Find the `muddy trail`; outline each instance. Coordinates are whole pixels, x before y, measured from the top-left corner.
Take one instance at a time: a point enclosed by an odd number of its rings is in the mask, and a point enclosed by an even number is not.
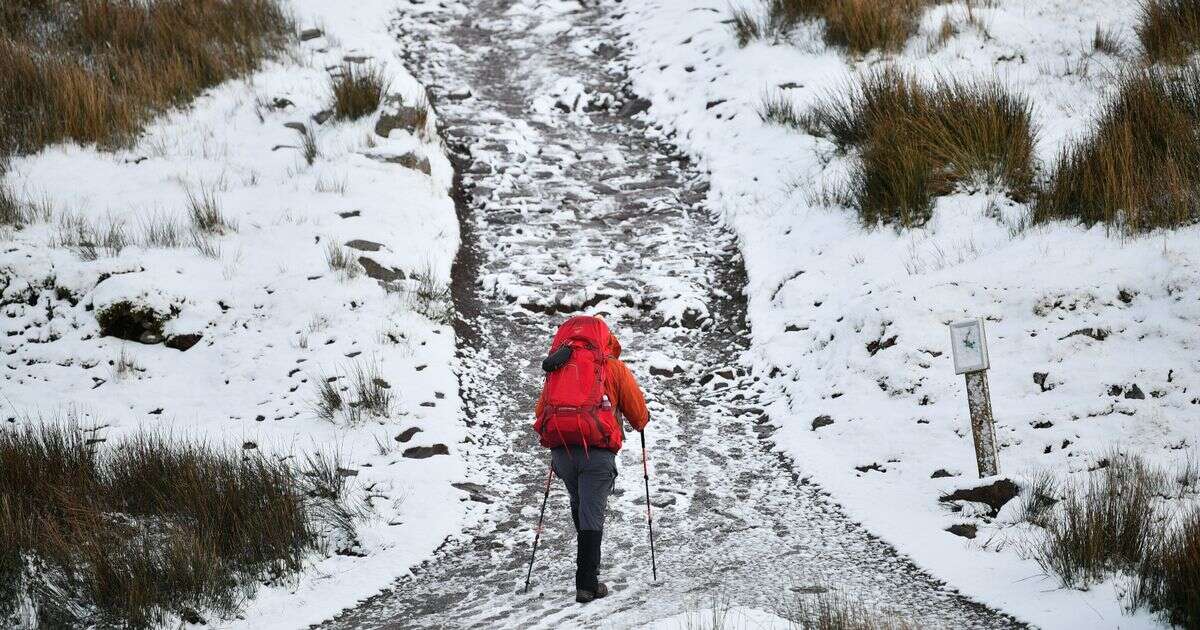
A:
[[[456,303],[461,314],[463,386],[470,411],[472,494],[481,518],[464,535],[448,540],[436,556],[387,590],[324,625],[328,628],[626,627],[710,604],[714,595],[742,605],[779,611],[825,587],[838,588],[924,627],[983,628],[1022,627],[1014,620],[967,599],[930,576],[851,520],[797,469],[771,451],[758,378],[746,372],[742,359],[748,340],[741,265],[733,241],[705,206],[706,179],[637,115],[647,104],[626,93],[620,42],[610,15],[620,4],[595,7],[527,0],[478,0],[469,10],[400,18],[396,34],[411,47],[410,68],[430,86],[448,141],[455,148],[461,178],[459,193],[465,245],[456,270]],[[564,489],[554,483],[531,594],[521,594],[548,458],[529,429],[533,402],[542,384],[538,363],[556,323],[574,311],[605,312],[651,402],[650,455],[660,582],[652,585],[639,452],[634,434],[620,457],[616,492],[610,501],[601,574],[612,590],[610,597],[583,606],[573,602],[574,538]]]

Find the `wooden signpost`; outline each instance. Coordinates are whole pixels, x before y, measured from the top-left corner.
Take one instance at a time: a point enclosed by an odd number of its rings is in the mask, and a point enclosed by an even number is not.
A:
[[[990,367],[987,349],[985,328],[983,319],[971,319],[950,324],[952,352],[956,374],[965,374],[969,411],[970,411],[979,476],[987,477],[999,474],[995,430],[987,378],[987,371]]]

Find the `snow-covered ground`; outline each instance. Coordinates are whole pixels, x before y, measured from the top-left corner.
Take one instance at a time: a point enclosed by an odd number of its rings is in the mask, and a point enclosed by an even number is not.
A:
[[[961,1],[928,9],[919,33],[898,56],[855,59],[822,43],[818,25],[802,25],[782,41],[736,45],[725,0],[645,0],[619,5],[632,56],[634,88],[654,103],[647,115],[712,174],[710,198],[736,232],[747,265],[755,360],[775,391],[770,415],[779,428],[771,439],[867,527],[964,592],[1032,623],[1055,628],[1154,627],[1150,614],[1122,612],[1120,578],[1083,591],[1063,589],[1021,550],[1035,532],[1018,521],[1018,501],[1011,501],[994,520],[978,514],[978,504],[940,504],[938,497],[976,477],[964,384],[950,366],[948,322],[970,317],[986,317],[992,366],[990,377],[1003,473],[1018,476],[1049,468],[1064,479],[1079,479],[1113,445],[1166,466],[1183,461],[1200,439],[1200,371],[1193,338],[1200,319],[1200,227],[1127,238],[1066,224],[1012,230],[1027,208],[989,191],[965,191],[938,200],[932,220],[922,230],[863,229],[852,209],[816,204],[816,193],[845,181],[852,158],[837,155],[830,141],[762,122],[757,111],[765,95],[781,93],[802,109],[825,98],[841,96],[856,75],[890,61],[921,76],[993,79],[1032,98],[1040,130],[1038,158],[1048,163],[1068,140],[1086,132],[1123,59],[1091,51],[1097,25],[1120,33],[1132,52],[1136,3],[1113,0],[1015,0],[972,9],[981,26],[969,24]],[[960,33],[941,46],[930,43],[947,14],[960,23]],[[971,541],[944,531],[956,523],[976,523],[979,535]]]
[[[386,68],[389,102],[423,103],[424,90],[397,59],[397,43],[388,30],[394,0],[288,0],[302,29],[313,29],[293,51],[249,77],[210,89],[189,107],[156,119],[132,148],[112,153],[79,146],[56,146],[13,162],[5,181],[15,192],[53,207],[54,219],[0,234],[1,349],[0,403],[9,422],[76,417],[112,444],[140,427],[280,455],[337,450],[376,510],[373,519],[361,525],[354,554],[318,558],[296,584],[263,590],[231,628],[293,628],[315,623],[385,586],[463,526],[467,493],[450,485],[462,480],[460,400],[454,366],[455,337],[447,316],[450,267],[460,242],[450,190],[453,173],[430,116],[423,126],[376,133],[377,114],[351,123],[311,118],[329,107],[328,73],[347,63],[374,63]],[[392,400],[386,414],[338,414],[332,421],[316,417],[317,381],[332,378],[347,400],[355,400],[350,378],[359,373],[381,379]],[[97,316],[124,302],[167,320],[161,332],[140,343],[101,335]],[[187,211],[187,197],[212,199],[227,223],[193,247]],[[105,232],[122,225],[130,243],[118,251],[61,246],[81,224]],[[387,287],[371,276],[334,271],[326,261],[330,243],[390,280]],[[181,243],[147,244],[147,226],[178,228]],[[304,158],[301,125],[310,128],[318,150],[311,163]]]

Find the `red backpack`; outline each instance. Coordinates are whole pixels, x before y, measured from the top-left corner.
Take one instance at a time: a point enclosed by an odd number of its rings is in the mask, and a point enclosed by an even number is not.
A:
[[[589,316],[577,316],[569,319],[560,326],[552,341],[549,355],[542,365],[547,374],[542,395],[542,414],[535,420],[534,429],[539,435],[541,445],[547,448],[581,446],[585,449],[598,448],[616,451],[620,449],[622,439],[621,430],[605,388],[610,333],[604,320]]]

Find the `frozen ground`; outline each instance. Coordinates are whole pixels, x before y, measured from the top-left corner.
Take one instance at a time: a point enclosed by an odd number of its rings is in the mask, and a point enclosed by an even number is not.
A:
[[[1048,468],[1064,479],[1079,479],[1114,445],[1166,466],[1183,461],[1200,440],[1200,373],[1194,342],[1200,311],[1199,227],[1191,227],[1129,239],[1067,224],[1018,229],[1027,208],[986,190],[968,190],[940,199],[926,229],[863,231],[851,209],[816,204],[817,193],[844,182],[851,157],[838,156],[829,141],[763,123],[756,112],[765,95],[782,94],[800,108],[842,93],[857,74],[891,61],[922,76],[993,79],[1032,98],[1041,132],[1038,157],[1049,162],[1068,139],[1085,132],[1123,59],[1091,51],[1097,25],[1118,33],[1132,55],[1135,3],[1110,0],[1017,0],[973,8],[978,25],[967,24],[964,4],[937,5],[926,13],[920,34],[895,58],[852,59],[822,43],[818,25],[803,25],[781,41],[736,46],[724,0],[649,0],[619,4],[635,90],[654,103],[647,113],[712,179],[708,201],[735,231],[746,264],[754,372],[770,378],[763,399],[776,432],[770,439],[868,529],[964,592],[1030,622],[1052,628],[1153,627],[1148,614],[1124,615],[1117,597],[1124,585],[1118,578],[1083,592],[1062,589],[1020,550],[1035,532],[1017,522],[1016,501],[992,519],[972,504],[940,504],[937,497],[973,478],[975,468],[963,381],[950,368],[948,322],[968,317],[987,318],[992,368],[990,376],[1003,473],[1019,476]],[[946,16],[958,23],[960,33],[940,47],[931,38]],[[979,526],[973,541],[943,531],[959,523]]]
[[[463,177],[463,209],[470,214],[464,262],[456,271],[457,304],[469,323],[464,389],[472,424],[468,467],[487,506],[487,516],[393,588],[323,626],[327,628],[493,628],[634,627],[661,619],[660,628],[684,623],[719,591],[744,608],[746,620],[776,619],[763,612],[833,586],[930,628],[1010,628],[1022,624],[957,594],[857,525],[762,441],[770,433],[760,404],[766,381],[748,372],[743,270],[732,240],[705,202],[710,182],[639,118],[646,104],[625,91],[627,79],[609,8],[581,8],[578,2],[487,0],[415,7],[399,22],[398,37],[412,46],[410,63],[433,90]],[[530,432],[531,410],[542,381],[538,364],[555,325],[570,311],[606,311],[630,365],[648,392],[654,420],[648,429],[660,583],[652,585],[638,450],[625,449],[607,523],[603,575],[614,591],[609,598],[580,607],[573,600],[574,536],[561,486],[553,487],[531,594],[521,594],[548,460]]]
[[[187,109],[164,115],[128,150],[111,153],[75,146],[57,146],[13,162],[6,181],[15,191],[53,206],[53,220],[0,235],[0,351],[0,405],[8,422],[77,419],[110,445],[139,427],[297,458],[311,451],[339,451],[357,486],[370,494],[376,515],[360,527],[360,540],[314,562],[297,584],[265,589],[231,628],[293,628],[311,623],[382,587],[432,552],[446,535],[463,527],[467,493],[450,485],[463,480],[461,407],[454,370],[455,334],[446,316],[450,267],[460,242],[450,191],[452,171],[430,117],[426,127],[397,128],[385,137],[375,132],[377,115],[353,123],[311,118],[329,106],[328,75],[346,63],[380,63],[390,80],[389,101],[418,102],[424,90],[396,58],[397,43],[386,30],[394,1],[368,0],[347,5],[311,0],[288,1],[306,34],[296,50],[250,77],[211,89]],[[347,399],[354,400],[350,377],[359,371],[385,381],[393,401],[386,413],[352,418],[343,409],[332,421],[316,418],[317,381],[333,377]],[[139,343],[101,335],[96,316],[122,301],[166,320],[162,333]],[[228,224],[203,237],[207,255],[192,245],[186,208],[187,195],[212,197]],[[122,249],[61,246],[80,225],[124,230],[130,242]],[[329,244],[375,262],[377,278],[334,272],[326,262]],[[146,226],[176,228],[181,243],[146,243]],[[301,132],[307,125],[319,151],[310,165],[303,155]],[[427,172],[395,163],[411,153],[413,166],[427,158]],[[427,456],[440,444],[449,454]]]

